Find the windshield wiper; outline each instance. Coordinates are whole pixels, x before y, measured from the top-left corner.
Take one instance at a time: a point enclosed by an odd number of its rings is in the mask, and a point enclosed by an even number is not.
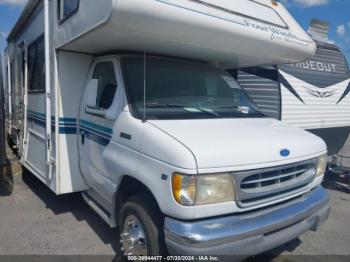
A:
[[[236,106],[220,106],[216,108],[223,109],[232,109],[240,113],[248,115],[252,115],[267,116],[261,112],[255,110],[251,110],[250,107],[248,112],[244,112],[244,109],[242,107]]]
[[[219,117],[221,116],[217,113],[209,109],[203,108],[195,108],[201,111],[202,112],[203,112],[213,115],[217,117]]]
[[[219,106],[216,108],[223,109],[232,109],[242,113],[244,113],[242,107],[236,106]]]
[[[181,108],[186,109],[186,108],[190,109],[197,110],[200,112],[205,113],[218,117],[221,116],[217,113],[209,109],[204,108],[200,108],[189,106],[184,105],[180,104],[146,104],[146,108]]]
[[[146,108],[183,108],[187,107],[185,105],[177,104],[146,104]]]

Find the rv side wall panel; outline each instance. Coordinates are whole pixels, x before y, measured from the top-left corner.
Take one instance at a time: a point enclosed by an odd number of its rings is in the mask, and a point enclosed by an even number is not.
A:
[[[22,47],[23,45],[27,47],[29,46],[44,33],[44,28],[43,23],[44,21],[42,9],[42,4],[38,4],[32,13],[27,21],[21,28],[17,35],[13,38],[9,44],[8,52],[10,59],[11,81],[11,114],[10,118],[11,122],[11,127],[10,134],[14,143],[21,147],[19,139],[23,128],[23,115],[24,95],[23,80],[24,82],[22,71],[22,51],[23,51]]]
[[[271,117],[279,120],[281,116],[280,86],[278,82],[277,69],[272,67],[266,68],[257,68],[249,68],[241,69],[238,73],[237,80],[241,85],[247,92],[253,101],[258,105],[262,112]]]
[[[58,68],[59,73],[58,75],[59,81],[58,85],[59,91],[59,108],[58,110],[60,123],[59,128],[59,161],[58,165],[59,179],[59,188],[57,194],[62,194],[87,190],[88,188],[81,176],[79,167],[78,146],[79,141],[78,120],[80,104],[90,66],[93,58],[91,56],[80,54],[61,51],[60,50],[58,58],[59,63]]]
[[[54,47],[58,48],[71,41],[85,34],[99,25],[107,21],[111,14],[112,13],[114,0],[80,0],[78,11],[75,13],[65,21],[59,22],[57,1],[54,1],[53,0],[56,12],[53,13],[52,19],[54,23],[55,36],[54,37]],[[101,39],[95,39],[101,44],[102,44]]]

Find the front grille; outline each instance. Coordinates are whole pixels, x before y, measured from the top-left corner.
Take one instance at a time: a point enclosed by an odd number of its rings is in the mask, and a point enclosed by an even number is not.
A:
[[[293,195],[304,190],[314,180],[316,171],[316,161],[314,160],[271,168],[234,173],[238,203],[239,206],[244,208],[267,203],[268,202],[273,201]]]
[[[264,172],[254,175],[248,177],[242,181],[241,186],[242,190],[254,193],[272,187],[279,186],[284,183],[296,180],[302,176],[308,175],[307,171],[313,168],[313,165],[303,165],[287,168],[281,169],[268,172]]]

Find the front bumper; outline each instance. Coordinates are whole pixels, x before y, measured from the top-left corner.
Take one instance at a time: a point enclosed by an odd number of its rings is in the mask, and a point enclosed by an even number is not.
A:
[[[240,214],[224,217],[193,222],[188,222],[180,221],[170,218],[166,218],[164,228],[166,243],[169,253],[173,255],[232,255],[245,257],[258,254],[274,248],[290,241],[296,238],[305,232],[311,230],[316,231],[321,223],[327,220],[330,210],[328,193],[320,186],[302,197],[281,205],[258,211],[252,213]]]

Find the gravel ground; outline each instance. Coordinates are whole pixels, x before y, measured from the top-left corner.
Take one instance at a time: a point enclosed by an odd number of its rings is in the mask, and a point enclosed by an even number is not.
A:
[[[62,196],[56,196],[32,175],[25,171],[23,176],[19,173],[12,178],[14,184],[13,188],[0,186],[0,255],[106,255],[112,258],[116,252],[115,242],[116,232],[108,227],[85,203],[79,194],[74,194]],[[248,260],[258,260],[292,261],[300,256],[309,255],[336,255],[341,257],[332,257],[332,261],[350,261],[350,196],[347,192],[347,186],[344,184],[345,180],[339,177],[329,176],[324,185],[330,194],[332,210],[329,220],[323,225],[318,232],[308,232],[296,240],[263,255]],[[306,256],[302,259],[307,261]]]

